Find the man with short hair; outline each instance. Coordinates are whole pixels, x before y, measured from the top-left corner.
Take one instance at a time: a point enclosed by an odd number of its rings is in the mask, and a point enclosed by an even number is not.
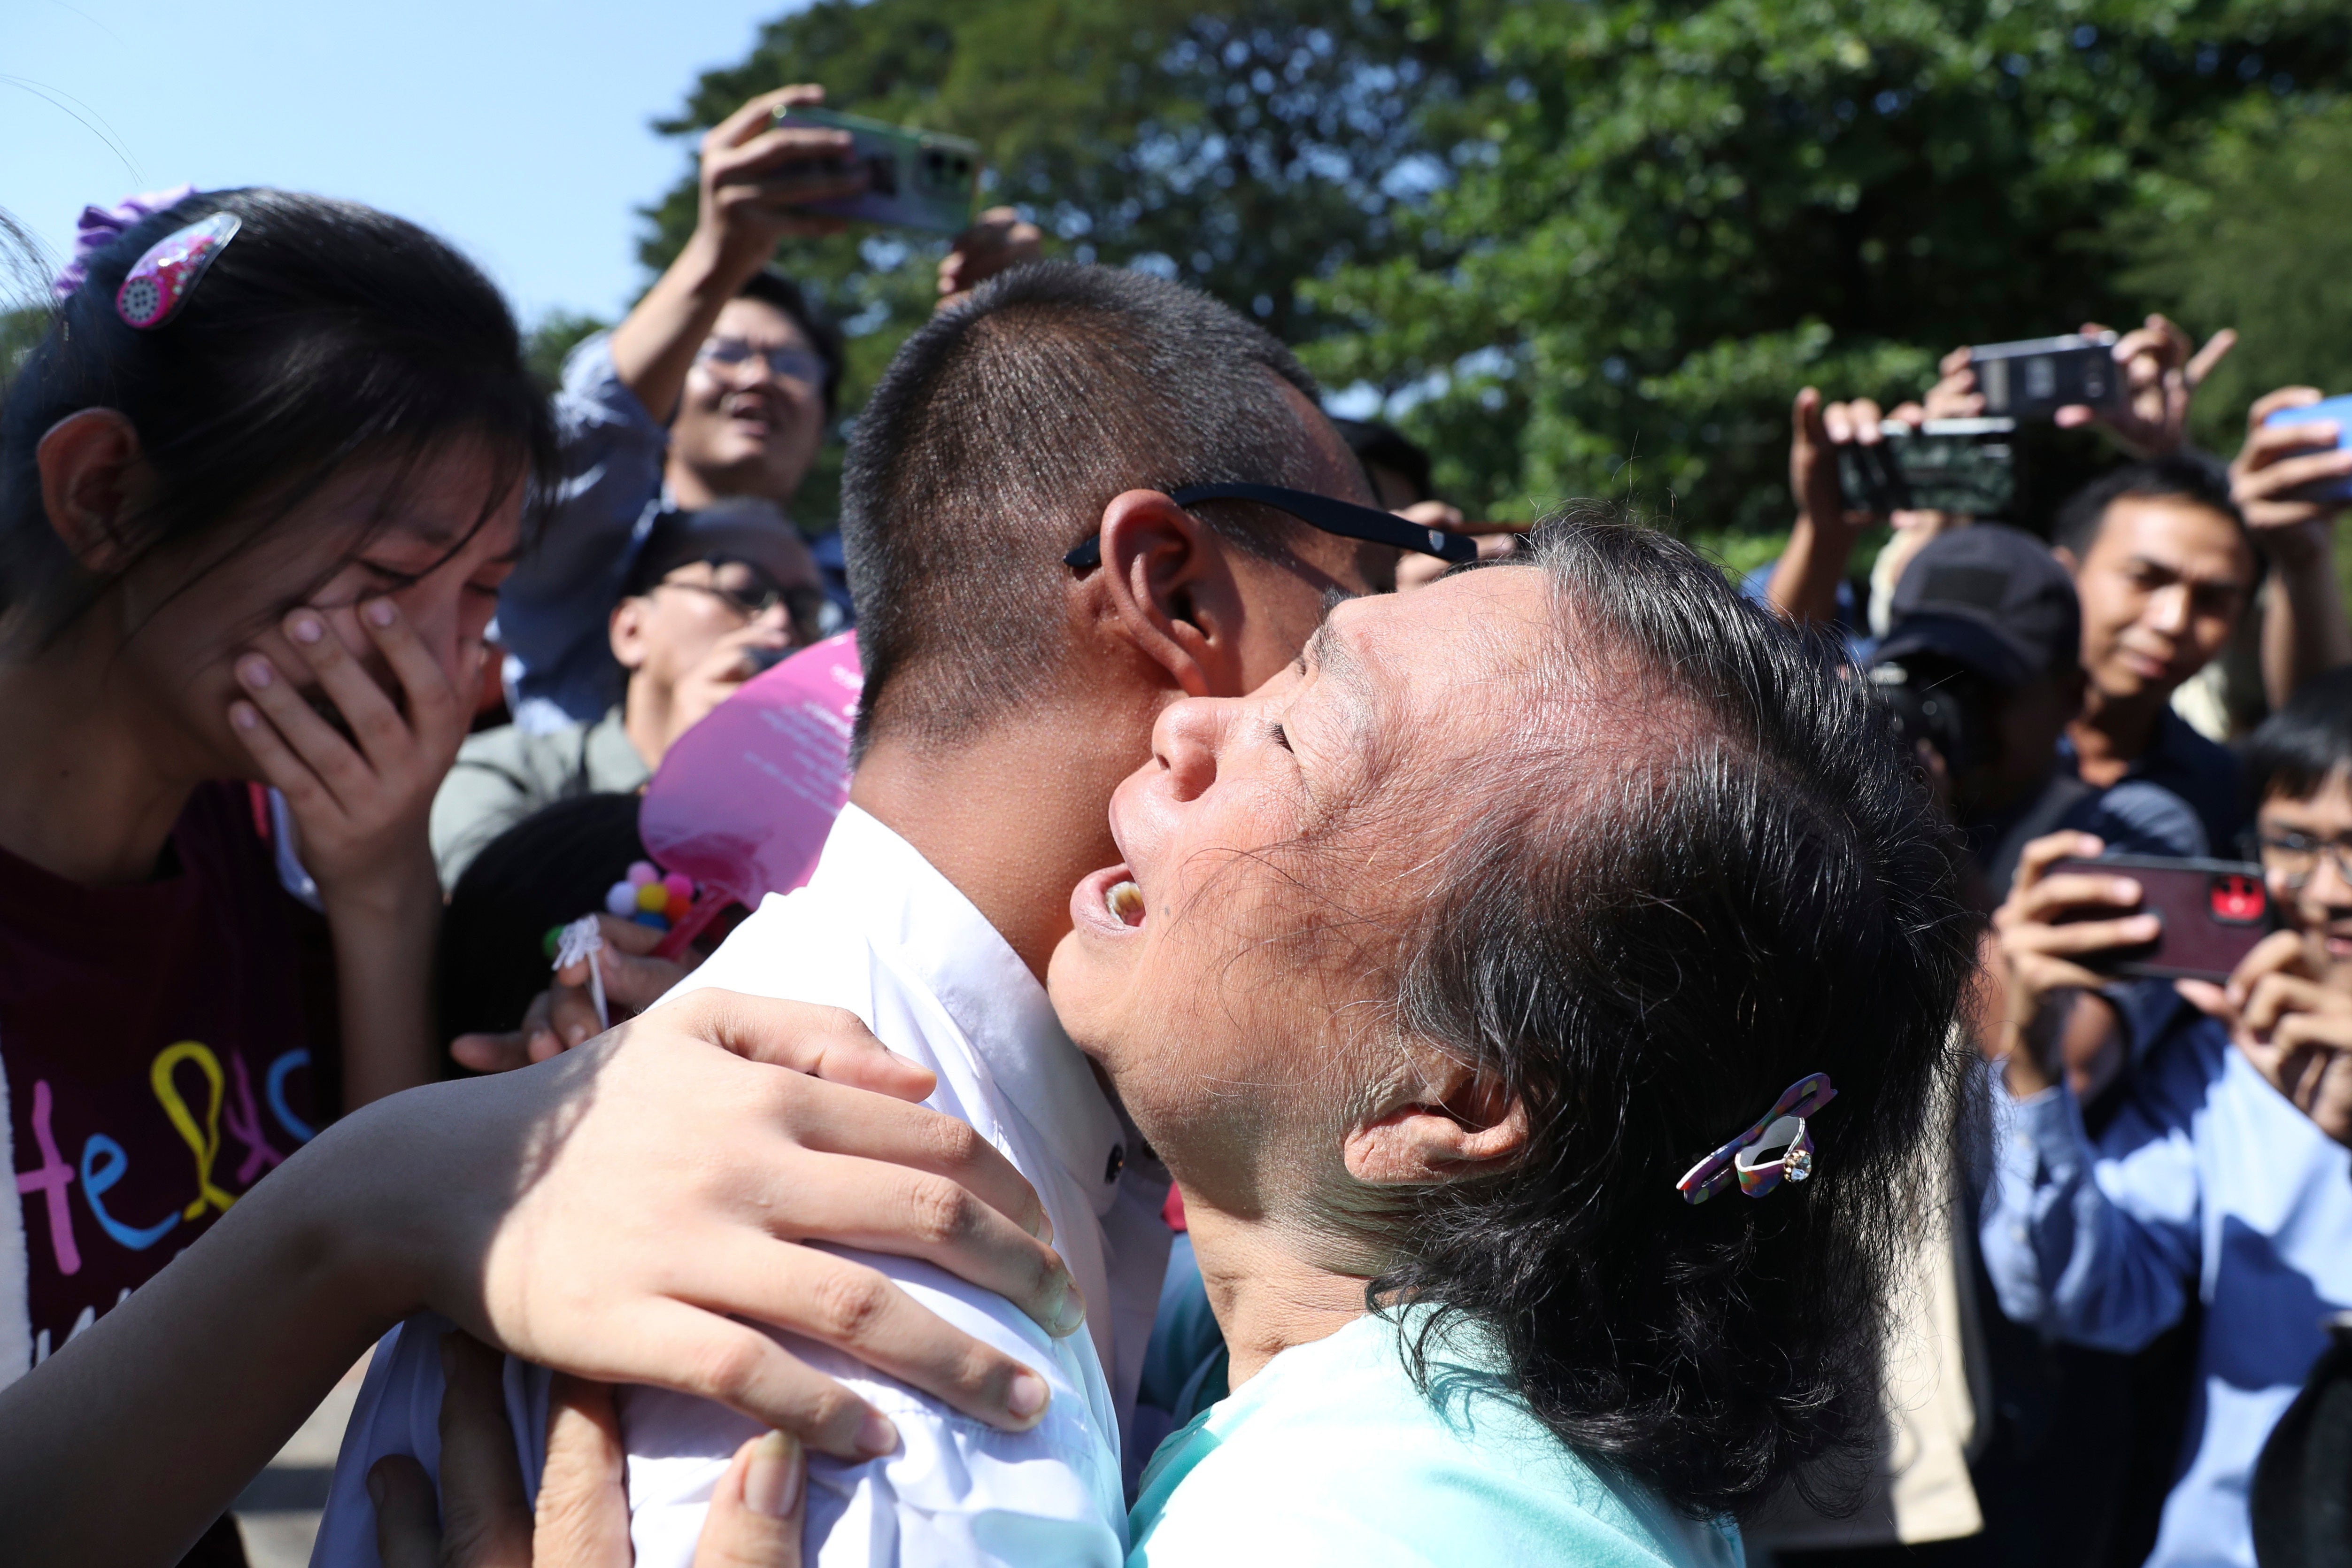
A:
[[[677,739],[746,681],[792,649],[817,641],[824,625],[824,589],[808,547],[782,514],[766,503],[742,497],[691,511],[664,511],[648,530],[606,622],[611,656],[625,675],[622,697],[593,724],[575,722],[537,731],[510,723],[468,736],[435,798],[430,826],[435,856],[445,888],[452,888],[477,854],[507,828],[553,802],[592,793],[628,793],[643,787]]]
[[[2200,734],[2170,708],[2174,692],[2220,653],[2249,605],[2261,575],[2261,558],[2231,496],[2227,475],[2196,457],[2182,455],[2126,467],[2095,482],[2065,503],[2053,528],[2053,552],[2074,577],[2083,610],[2083,665],[2089,680],[2083,710],[2068,730],[2069,761],[2086,783],[2104,790],[2130,778],[2158,784],[2189,803],[2201,822],[2208,849],[2233,855],[2247,816],[2238,763],[2225,748]]]
[[[1293,661],[1333,600],[1393,585],[1400,547],[1464,558],[1475,548],[1375,510],[1360,467],[1318,409],[1315,384],[1274,339],[1206,297],[1142,273],[1046,263],[1007,272],[942,311],[904,344],[862,416],[846,469],[845,527],[866,678],[851,795],[806,889],[766,901],[686,984],[841,1005],[940,1079],[932,1100],[1003,1149],[1035,1186],[1082,1296],[1045,1324],[928,1266],[856,1251],[834,1289],[846,1318],[864,1321],[908,1297],[1034,1369],[1005,1402],[1039,1424],[1017,1435],[991,1430],[813,1342],[794,1348],[888,1414],[855,1453],[811,1458],[808,1550],[816,1563],[1121,1562],[1125,1549],[1121,1450],[1129,1479],[1150,1448],[1134,1407],[1170,1244],[1166,1174],[1055,1019],[1041,982],[1082,877],[1118,858],[1106,816],[1112,788],[1148,754],[1157,714],[1179,695],[1241,695]],[[619,1394],[637,1563],[684,1565],[742,1421],[720,1406],[645,1389]],[[426,1327],[414,1324],[377,1361],[345,1445],[319,1562],[373,1563],[362,1479],[379,1456],[407,1451],[433,1468],[440,1375]],[[541,1454],[549,1384],[531,1373],[517,1434],[527,1454]]]
[[[773,125],[778,107],[822,102],[821,89],[795,86],[753,99],[702,139],[698,223],[680,254],[616,328],[586,340],[571,353],[555,402],[564,477],[541,538],[501,586],[498,627],[513,721],[525,732],[597,723],[620,699],[625,678],[608,646],[604,619],[664,510],[702,509],[730,497],[760,500],[787,515],[831,422],[843,364],[842,336],[769,261],[782,237],[836,232],[843,220],[806,213],[802,204],[856,192],[864,177],[840,172],[845,132]]]

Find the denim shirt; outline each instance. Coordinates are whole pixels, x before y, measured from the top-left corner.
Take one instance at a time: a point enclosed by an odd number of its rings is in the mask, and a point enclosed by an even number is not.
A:
[[[2352,1305],[2352,1158],[2261,1078],[2212,1020],[2190,1014],[2170,1031],[2120,1089],[2125,1103],[2095,1142],[2088,1137],[2073,1095],[2063,1085],[2021,1101],[1996,1085],[1993,1170],[1980,1220],[1981,1254],[2007,1316],[2054,1338],[2113,1352],[2136,1352],[2179,1320],[2192,1291],[2204,1306],[2193,1398],[2178,1478],[2163,1509],[2152,1568],[2254,1564],[2246,1494],[2258,1451],[2326,1343],[2322,1317]]]
[[[660,508],[668,434],[616,375],[607,334],[598,333],[572,351],[554,404],[561,477],[541,533],[500,589],[497,627],[508,655],[503,675],[515,723],[527,733],[596,722],[623,698],[624,676],[609,648],[607,624],[639,545]]]

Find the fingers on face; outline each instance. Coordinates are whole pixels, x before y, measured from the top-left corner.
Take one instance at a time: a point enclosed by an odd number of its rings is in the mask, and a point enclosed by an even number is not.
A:
[[[281,628],[286,638],[343,718],[373,769],[381,770],[394,759],[409,740],[408,729],[388,695],[358,660],[324,614],[303,608],[289,616]]]
[[[247,722],[247,715],[233,705],[230,717],[239,737],[299,811],[331,804],[347,805],[362,786],[370,773],[357,751],[308,703],[276,661],[257,652],[239,658],[235,673],[247,693],[247,704],[264,722]]]
[[[633,1561],[625,1479],[625,1454],[609,1386],[558,1373],[551,1387],[545,1463],[535,1506],[534,1542],[539,1562],[570,1568],[629,1568]]]
[[[402,684],[405,699],[407,727],[423,735],[441,736],[456,729],[461,738],[463,723],[471,717],[449,676],[393,600],[381,597],[360,605],[359,624]]]

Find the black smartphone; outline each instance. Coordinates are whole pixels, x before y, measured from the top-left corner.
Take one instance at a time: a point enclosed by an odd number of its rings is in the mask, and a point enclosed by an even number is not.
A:
[[[809,210],[885,225],[952,235],[969,228],[982,161],[979,144],[967,139],[899,126],[819,108],[776,109],[772,119],[775,125],[839,130],[852,136],[851,164],[866,172],[867,187],[857,195],[806,204]]]
[[[2085,968],[2123,976],[2223,982],[2261,941],[2278,926],[2262,868],[2258,864],[2202,858],[2120,856],[2093,859],[2064,859],[2053,866],[2048,875],[2127,876],[2143,889],[2139,910],[2158,914],[2162,927],[2154,942],[2109,951],[2083,959]],[[2075,921],[2119,918],[2098,910],[2073,917]]]
[[[1881,423],[1881,442],[1838,447],[1841,485],[1849,504],[1883,516],[1896,510],[1933,510],[1984,519],[2011,516],[2017,497],[2013,419],[1985,417],[1928,421],[1916,429],[1895,419]]]
[[[1970,362],[1988,416],[2015,418],[2049,418],[2060,407],[2081,405],[2101,409],[2121,406],[2126,395],[2123,370],[2112,354],[2116,334],[2105,332],[2094,335],[2070,334],[2049,338],[1971,346]]]

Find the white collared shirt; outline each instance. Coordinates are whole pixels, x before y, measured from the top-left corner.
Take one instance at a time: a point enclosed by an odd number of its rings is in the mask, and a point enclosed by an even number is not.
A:
[[[1001,1433],[822,1345],[779,1334],[795,1354],[856,1390],[896,1422],[903,1441],[897,1454],[857,1465],[812,1456],[806,1549],[811,1564],[1120,1563],[1127,1542],[1119,1458],[1169,1249],[1160,1214],[1168,1184],[1055,1020],[1042,986],[981,912],[898,834],[854,805],[842,812],[807,888],[767,900],[677,993],[707,986],[841,1006],[863,1018],[887,1046],[939,1073],[931,1105],[974,1126],[1035,1185],[1090,1310],[1087,1331],[1055,1342],[1006,1300],[918,1261],[836,1248],[893,1278],[918,1303],[1040,1372],[1051,1390],[1046,1419],[1027,1434]],[[639,1568],[688,1568],[713,1485],[737,1447],[761,1427],[720,1405],[657,1389],[623,1388],[618,1404],[628,1458],[633,1534]],[[440,1378],[434,1332],[395,1331],[374,1358],[345,1440],[313,1563],[324,1568],[378,1568],[364,1476],[378,1458],[407,1452],[437,1468]],[[543,1462],[547,1374],[510,1363],[508,1405],[531,1486]]]

